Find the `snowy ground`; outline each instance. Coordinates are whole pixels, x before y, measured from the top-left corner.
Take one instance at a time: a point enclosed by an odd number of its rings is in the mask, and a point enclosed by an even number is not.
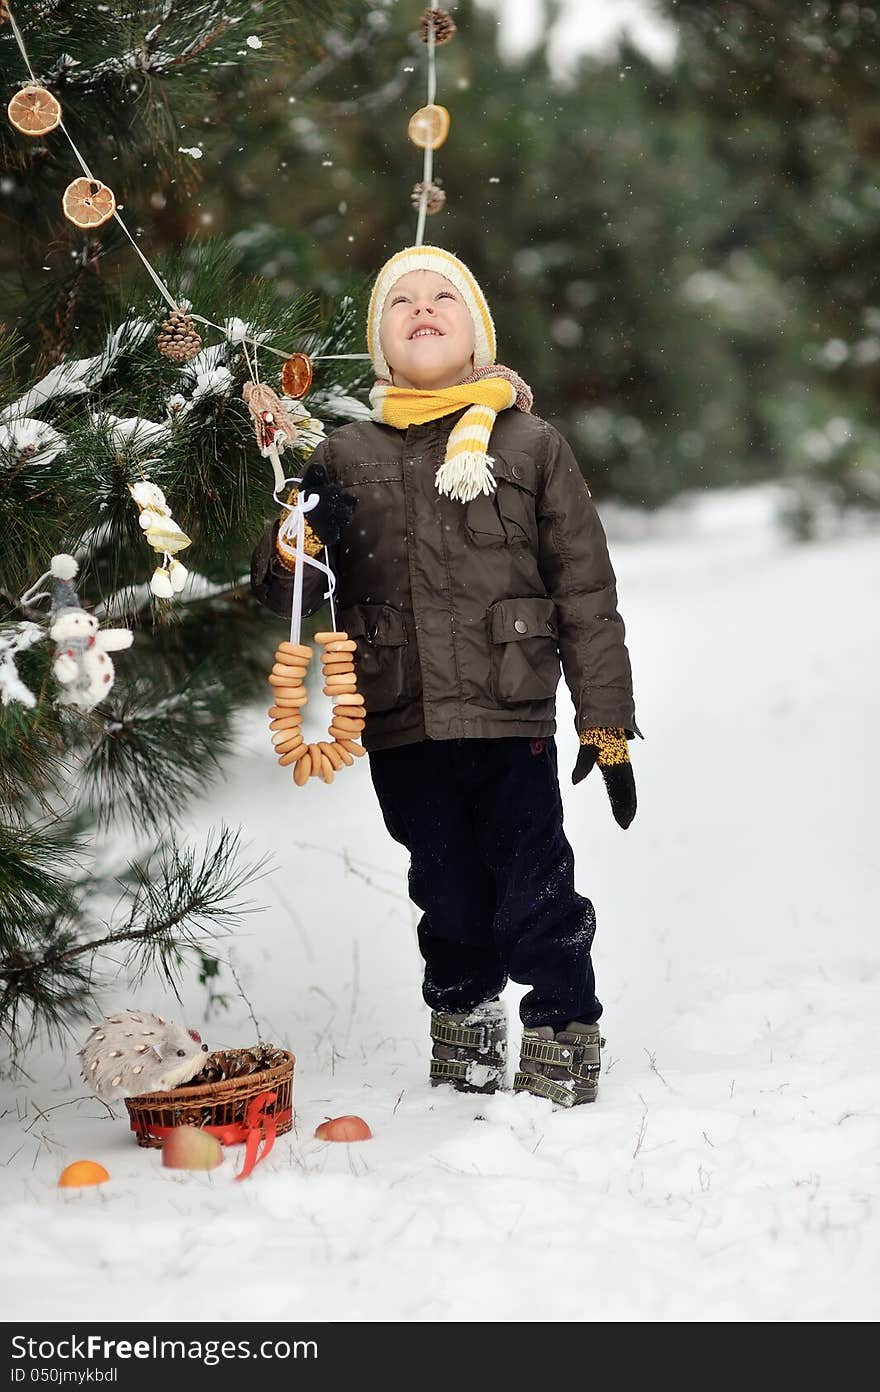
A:
[[[331,786],[293,790],[271,757],[262,706],[243,723],[240,755],[190,830],[196,843],[220,820],[240,827],[254,854],[270,848],[277,870],[254,891],[266,907],[231,944],[237,974],[265,1037],[296,1051],[296,1126],[246,1183],[236,1184],[240,1146],[210,1175],[162,1170],[158,1153],[136,1147],[120,1103],[116,1120],[83,1092],[74,1055],[30,1058],[31,1081],[5,1082],[0,1134],[6,1319],[180,1319],[836,1321],[877,1319],[880,1234],[876,851],[869,798],[880,777],[875,738],[879,546],[870,534],[791,548],[771,525],[774,491],[758,488],[671,510],[644,538],[612,544],[645,738],[633,746],[640,812],[627,833],[614,824],[597,774],[574,790],[567,777],[576,752],[568,692],[559,687],[559,744],[568,834],[576,849],[578,886],[597,906],[596,970],[607,1044],[599,1103],[562,1113],[529,1096],[473,1100],[426,1084],[429,1050],[404,852],[384,832],[364,759]],[[157,1009],[200,1029],[212,1046],[253,1043],[255,1027],[227,972],[233,1006],[204,1022],[204,991],[190,988],[185,1010],[155,984],[107,1001]],[[375,1139],[353,1146],[318,1143],[312,1131],[325,1116],[354,1112],[369,1120]],[[112,1181],[93,1190],[59,1191],[60,1168],[82,1156],[103,1161]],[[509,988],[515,1042],[519,987]]]

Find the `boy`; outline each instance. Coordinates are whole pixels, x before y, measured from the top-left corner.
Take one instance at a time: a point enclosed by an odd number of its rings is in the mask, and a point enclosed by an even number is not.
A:
[[[337,582],[337,624],[357,641],[356,667],[367,714],[362,738],[386,828],[410,852],[409,893],[423,911],[418,930],[433,1043],[431,1082],[490,1094],[504,1079],[507,1019],[499,998],[508,978],[532,988],[521,1001],[522,1051],[513,1086],[565,1107],[595,1100],[600,1066],[600,1015],[590,951],[595,929],[594,906],[574,889],[573,852],[563,832],[555,740],[555,696],[561,665],[574,703],[581,748],[572,778],[577,784],[598,762],[617,822],[627,828],[636,812],[636,796],[627,743],[636,734],[630,666],[604,532],[570,447],[552,426],[531,414],[531,390],[514,372],[495,363],[494,325],[483,293],[465,263],[440,247],[408,247],[386,261],[372,287],[366,337],[377,380],[371,392],[374,418],[338,428],[313,454],[300,488],[320,496],[308,518],[307,547],[313,555],[325,544]],[[252,591],[275,612],[290,617],[293,573],[277,548],[277,520],[257,545],[252,562]],[[324,577],[308,566],[303,574],[303,614],[312,614],[323,604]]]

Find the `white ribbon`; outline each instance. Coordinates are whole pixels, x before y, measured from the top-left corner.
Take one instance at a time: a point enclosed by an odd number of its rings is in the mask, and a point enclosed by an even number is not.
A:
[[[295,554],[295,563],[290,635],[291,643],[299,643],[301,635],[303,562],[324,572],[328,578],[328,587],[323,597],[330,600],[331,627],[335,629],[336,620],[333,596],[336,585],[335,576],[330,567],[305,551],[305,515],[315,507],[321,499],[318,493],[310,493],[304,497],[301,490],[298,492],[296,505],[292,504],[279,497],[277,488],[273,494],[276,501],[289,511],[279,524],[278,539],[293,547]],[[298,487],[301,483],[301,479],[284,479],[284,487]],[[326,558],[327,550],[325,545],[324,552]]]

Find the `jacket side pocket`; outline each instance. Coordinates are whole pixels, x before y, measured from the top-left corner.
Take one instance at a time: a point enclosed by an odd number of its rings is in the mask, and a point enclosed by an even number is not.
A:
[[[359,604],[339,610],[339,624],[356,643],[355,663],[358,691],[363,695],[367,714],[394,709],[416,696],[419,688],[419,672],[414,646],[410,645],[403,613],[387,604]]]
[[[555,695],[561,673],[555,607],[552,597],[533,597],[501,600],[492,605],[488,612],[490,647],[490,693],[497,704],[508,705],[531,701],[546,701]]]

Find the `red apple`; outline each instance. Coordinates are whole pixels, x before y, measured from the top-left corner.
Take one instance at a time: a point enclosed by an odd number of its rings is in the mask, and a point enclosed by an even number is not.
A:
[[[212,1170],[222,1163],[222,1146],[216,1137],[198,1128],[184,1125],[173,1129],[164,1140],[162,1147],[162,1163],[164,1167],[191,1170]]]
[[[368,1125],[361,1117],[353,1115],[346,1115],[330,1119],[319,1124],[314,1133],[316,1138],[327,1141],[335,1141],[350,1142],[366,1140],[372,1138],[372,1133]]]

